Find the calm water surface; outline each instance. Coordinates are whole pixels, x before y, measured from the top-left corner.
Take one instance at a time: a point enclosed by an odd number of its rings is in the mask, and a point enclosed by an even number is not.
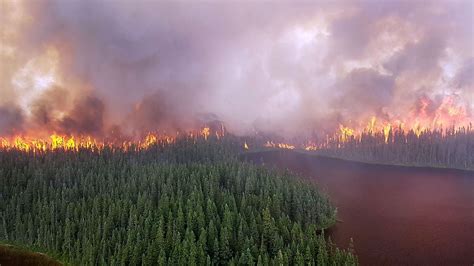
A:
[[[323,190],[327,192],[338,209],[338,218],[342,221],[330,230],[331,237],[340,247],[347,247],[351,236],[354,240],[355,248],[361,265],[474,265],[474,172],[456,170],[373,165],[320,157],[289,151],[272,151],[274,152],[250,153],[245,157],[256,163],[270,165],[296,172],[316,183]]]

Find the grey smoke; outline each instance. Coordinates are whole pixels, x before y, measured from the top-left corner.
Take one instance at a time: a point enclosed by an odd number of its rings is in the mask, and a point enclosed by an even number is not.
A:
[[[469,98],[464,104],[473,109],[472,97],[473,19],[473,3],[469,1],[394,1],[382,2],[370,1],[300,2],[199,2],[125,1],[84,1],[38,1],[28,7],[35,20],[24,34],[21,46],[27,55],[38,54],[45,45],[59,43],[59,49],[67,55],[68,63],[62,67],[67,77],[83,81],[88,89],[72,100],[77,105],[68,109],[65,116],[60,118],[51,117],[56,109],[63,109],[50,102],[39,99],[32,112],[40,122],[47,124],[53,122],[66,131],[100,134],[117,124],[126,134],[159,129],[175,130],[192,127],[201,122],[202,116],[212,116],[224,121],[232,131],[243,134],[255,131],[275,131],[289,135],[328,130],[338,124],[373,115],[396,116],[404,114],[420,95],[427,95],[433,99],[442,94],[456,93],[460,87]],[[12,111],[1,111],[0,116],[0,134],[7,134],[11,128],[28,127],[27,121]],[[453,60],[454,75],[444,77],[443,62]],[[376,43],[384,34],[395,39],[379,47]],[[320,21],[324,21],[325,33],[315,26]],[[375,54],[385,49],[389,55],[378,58]],[[456,66],[457,58],[462,58],[466,65]],[[446,80],[443,86],[437,85],[439,80]],[[75,114],[86,110],[83,117]],[[353,69],[346,69],[351,61]],[[13,96],[9,105],[15,105]],[[303,29],[301,40],[298,31]]]

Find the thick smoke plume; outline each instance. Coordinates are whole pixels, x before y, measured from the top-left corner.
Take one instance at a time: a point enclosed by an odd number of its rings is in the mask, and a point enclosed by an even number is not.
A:
[[[0,102],[0,135],[46,131],[99,135],[114,132],[131,135],[157,130],[186,130],[214,120],[222,120],[232,132],[245,134],[261,131],[291,136],[329,132],[342,124],[358,126],[374,116],[387,121],[414,119],[446,114],[449,123],[472,121],[474,104],[473,62],[474,54],[474,3],[469,1],[315,1],[311,3],[234,1],[230,2],[146,1],[117,0],[113,1],[23,1],[3,0],[0,13],[1,45]]]

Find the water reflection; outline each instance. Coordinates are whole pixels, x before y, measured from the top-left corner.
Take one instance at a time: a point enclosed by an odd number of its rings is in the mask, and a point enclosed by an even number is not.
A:
[[[346,247],[351,237],[354,239],[356,252],[362,265],[473,265],[474,261],[474,172],[445,169],[413,168],[390,166],[371,165],[318,157],[290,151],[276,151],[256,154],[250,154],[246,157],[255,162],[289,169],[317,183],[320,188],[327,191],[338,210],[340,222],[330,230],[331,237],[339,246]]]

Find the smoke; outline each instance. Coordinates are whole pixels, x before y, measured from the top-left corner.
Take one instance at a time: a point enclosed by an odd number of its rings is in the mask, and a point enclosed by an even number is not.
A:
[[[76,132],[82,134],[92,134],[96,135],[101,133],[103,129],[103,118],[104,106],[101,100],[94,97],[89,96],[76,103],[70,114],[61,120],[61,128],[68,132]]]
[[[0,106],[0,133],[1,135],[5,135],[14,134],[21,131],[22,129],[22,125],[24,117],[20,109],[17,108],[12,106]]]
[[[404,120],[409,112],[417,107],[422,96],[436,103],[447,96],[464,109],[468,120],[472,120],[473,99],[472,66],[474,55],[473,3],[469,1],[344,1],[303,3],[285,2],[218,2],[106,1],[44,1],[26,2],[6,0],[0,19],[6,34],[2,34],[0,89],[0,135],[13,134],[23,130],[44,129],[57,132],[102,135],[112,131],[118,134],[134,135],[155,130],[186,130],[214,120],[221,120],[234,133],[247,134],[255,131],[274,132],[289,136],[329,131],[341,124],[364,123],[374,115],[389,120]]]
[[[392,75],[383,75],[372,69],[362,68],[358,68],[351,71],[346,77],[335,84],[334,89],[339,94],[336,100],[333,104],[345,117],[352,116],[364,119],[364,115],[367,111],[367,106],[370,106],[371,112],[376,112],[377,116],[381,116],[383,108],[390,105],[393,99],[393,95],[395,87],[395,82]]]

